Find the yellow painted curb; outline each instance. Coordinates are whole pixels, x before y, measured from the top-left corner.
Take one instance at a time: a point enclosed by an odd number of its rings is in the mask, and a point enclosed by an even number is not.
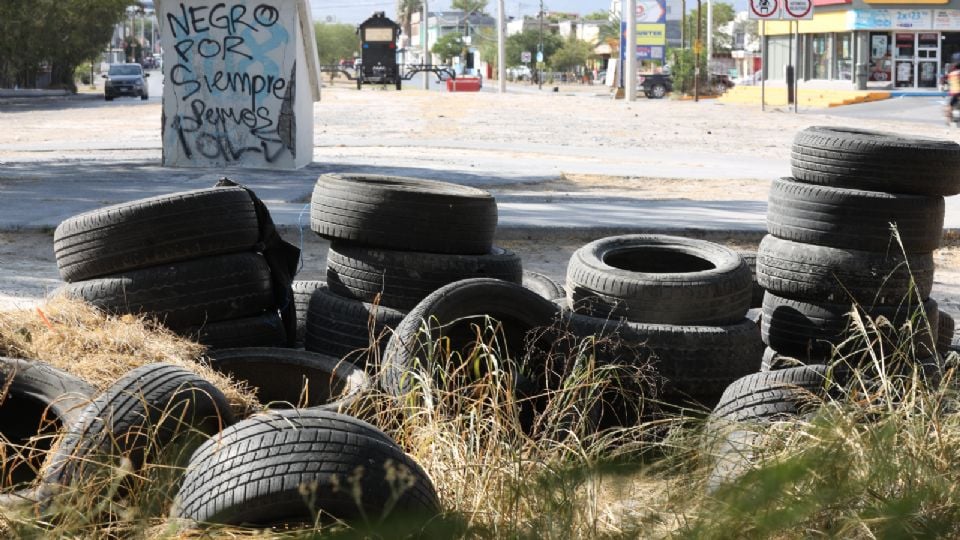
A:
[[[801,87],[796,94],[799,106],[817,108],[828,108],[852,104],[882,100],[890,98],[890,92],[880,91],[835,90],[827,89],[806,89]],[[745,104],[759,105],[761,100],[761,88],[757,86],[739,86],[732,89],[719,98],[720,103]],[[765,104],[773,106],[787,106],[787,89],[783,87],[766,88],[765,97]]]

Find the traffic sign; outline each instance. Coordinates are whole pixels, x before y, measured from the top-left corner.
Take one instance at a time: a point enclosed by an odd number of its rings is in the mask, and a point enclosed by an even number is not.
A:
[[[523,63],[527,63],[531,62],[532,58],[532,53],[529,51],[522,51],[521,54],[521,62]]]
[[[787,20],[808,20],[813,18],[813,0],[783,0],[783,8],[781,14],[781,18]]]
[[[775,20],[779,18],[779,0],[750,0],[750,9],[747,16],[751,19],[770,20]]]
[[[542,63],[544,60],[543,53],[542,51],[538,51],[536,57],[536,59],[538,63]]]

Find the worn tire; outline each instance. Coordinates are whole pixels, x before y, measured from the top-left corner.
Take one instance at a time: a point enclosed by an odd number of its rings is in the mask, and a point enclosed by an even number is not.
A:
[[[284,325],[281,318],[277,312],[265,312],[254,316],[215,322],[198,327],[193,327],[185,330],[180,334],[191,339],[211,349],[219,349],[249,347],[286,347],[287,337]]]
[[[896,223],[905,253],[931,252],[939,246],[942,235],[945,204],[942,197],[882,193],[806,184],[786,178],[774,180],[770,190],[767,217],[767,231],[780,239],[816,245],[887,253],[900,249],[893,237],[890,223]]]
[[[567,274],[567,292],[571,307],[579,313],[602,318],[621,317],[634,322],[657,324],[695,325],[718,325],[734,323],[744,318],[751,299],[751,273],[743,259],[735,252],[723,246],[706,241],[661,235],[626,235],[604,238],[590,243],[576,251],[569,262]]]
[[[38,361],[0,357],[0,430],[7,447],[2,470],[3,489],[13,486],[21,487],[34,480],[50,448],[55,434],[61,429],[71,425],[79,418],[82,410],[93,398],[96,392],[93,387],[75,376]],[[28,496],[26,492],[20,492],[21,496]]]
[[[273,408],[312,408],[333,411],[346,411],[371,387],[371,381],[364,371],[351,364],[329,356],[311,352],[287,349],[252,347],[249,348],[221,349],[207,354],[207,360],[210,366],[217,371],[229,375],[232,379],[245,382],[254,389],[260,402],[267,405],[276,404]]]
[[[167,465],[182,465],[203,439],[234,423],[233,415],[224,395],[209,382],[179,366],[164,364],[148,364],[130,371],[83,409],[78,419],[69,428],[47,467],[44,481],[48,487],[83,482],[94,476],[116,474],[112,470],[120,458],[129,458],[136,472],[147,462],[156,463],[157,456],[147,453],[172,451]],[[168,447],[175,442],[177,446],[175,450]]]
[[[950,351],[955,335],[955,320],[950,314],[942,310],[939,310],[938,317],[937,351],[941,356],[945,356]]]
[[[597,351],[597,360],[606,364],[633,364],[637,362],[651,362],[663,380],[662,399],[669,404],[693,404],[709,408],[713,406],[730,383],[743,376],[757,371],[760,367],[763,346],[756,324],[746,319],[728,326],[686,326],[612,321],[570,313],[568,318],[570,332],[582,337],[591,336],[619,343],[620,347]]]
[[[566,291],[564,287],[561,283],[546,275],[539,272],[524,270],[522,276],[522,280],[521,284],[526,288],[549,300],[553,301],[562,299],[566,301]]]
[[[848,315],[853,308],[852,303],[837,303],[804,301],[785,298],[769,293],[765,295],[761,328],[764,343],[782,355],[793,357],[808,364],[824,363],[829,360],[834,346],[838,346],[846,339],[849,319]],[[933,299],[927,299],[922,306],[931,325],[930,334],[918,324],[915,330],[919,334],[913,339],[919,351],[917,358],[928,358],[935,349],[938,313],[937,304]],[[871,318],[884,317],[890,321],[898,328],[914,316],[917,306],[913,304],[908,306],[876,306],[865,309]]]
[[[157,319],[171,330],[180,331],[206,323],[234,319],[256,314],[275,306],[270,277],[270,269],[263,257],[256,253],[239,253],[210,257],[131,271],[102,278],[64,285],[63,293],[81,299],[112,314],[145,314]]]
[[[838,303],[851,299],[866,305],[899,303],[909,294],[918,294],[923,298],[928,298],[934,282],[934,264],[932,252],[905,255],[894,248],[882,253],[799,243],[766,235],[760,244],[757,261],[757,279],[762,288],[778,295],[796,299],[808,299]]]
[[[517,284],[489,278],[475,278],[449,284],[435,291],[408,313],[394,331],[384,352],[381,382],[383,389],[394,395],[401,395],[413,389],[412,375],[418,374],[424,377],[433,377],[439,371],[450,373],[460,366],[434,365],[434,361],[447,361],[447,357],[435,358],[429,353],[435,349],[433,343],[441,337],[450,341],[443,347],[461,355],[459,360],[466,361],[477,334],[469,328],[474,325],[484,326],[484,316],[502,324],[500,351],[507,350],[515,360],[523,359],[536,344],[528,341],[528,333],[554,324],[561,309],[555,304]],[[425,331],[425,322],[430,330]]]
[[[762,307],[762,302],[764,290],[757,280],[757,252],[753,251],[739,251],[738,253],[747,265],[751,272],[752,282],[751,290],[750,309]]]
[[[317,280],[311,280],[307,281],[293,281],[292,288],[296,307],[297,323],[297,331],[295,344],[299,347],[303,347],[305,338],[306,328],[306,323],[310,300],[313,292],[322,287],[326,287],[325,281]]]
[[[363,247],[335,241],[329,247],[327,261],[327,284],[331,292],[341,296],[369,303],[379,302],[383,306],[403,310],[410,310],[432,292],[447,284],[465,279],[487,277],[518,283],[522,282],[522,263],[519,256],[510,251],[495,247],[485,255],[436,254],[420,252],[388,250]]]
[[[314,190],[311,205],[311,229],[322,237],[334,240],[343,240],[386,249],[459,254],[484,254],[490,252],[497,221],[497,209],[495,199],[485,191],[460,185],[412,178],[366,175],[325,174],[319,177]]]
[[[836,391],[828,370],[825,365],[809,365],[799,367],[751,374],[735,381],[724,392],[710,418],[705,432],[707,445],[715,457],[715,466],[707,481],[707,491],[713,493],[722,486],[737,479],[750,469],[754,460],[754,449],[763,445],[763,433],[756,430],[757,424],[799,419],[815,410]]]
[[[134,270],[208,256],[250,250],[256,245],[259,236],[257,217],[250,195],[240,187],[224,187],[190,191],[153,197],[101,208],[66,219],[56,229],[54,236],[54,251],[61,276],[66,282],[76,282]]]
[[[384,349],[392,331],[400,324],[407,312],[338,296],[324,286],[317,289],[312,295],[307,313],[304,345],[306,350],[320,353],[347,360],[361,367],[365,367],[371,358],[378,358]]]
[[[801,131],[794,138],[791,154],[792,175],[798,180],[806,183],[883,192],[939,196],[950,196],[960,193],[960,145],[952,141],[841,127],[812,126]]]
[[[318,513],[349,522],[366,516],[374,524],[389,518],[407,520],[406,524],[415,527],[439,512],[439,503],[432,483],[424,471],[388,436],[373,426],[353,417],[315,409],[294,410],[257,414],[223,431],[216,440],[207,441],[192,456],[174,508],[174,516],[198,522],[249,526],[312,525]],[[391,502],[393,469],[405,469],[399,477],[409,479],[409,487]],[[354,501],[352,489],[357,489],[362,500],[359,509]],[[404,537],[396,528],[390,536]],[[392,515],[385,518],[383,514],[389,511]]]

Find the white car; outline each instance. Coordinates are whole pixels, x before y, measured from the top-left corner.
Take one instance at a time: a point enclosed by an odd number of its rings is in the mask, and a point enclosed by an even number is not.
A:
[[[507,75],[513,79],[520,80],[529,79],[532,75],[531,69],[527,66],[517,66],[506,69]]]

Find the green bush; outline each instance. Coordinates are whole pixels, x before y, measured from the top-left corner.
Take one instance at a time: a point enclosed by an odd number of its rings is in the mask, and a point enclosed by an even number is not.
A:
[[[696,60],[692,49],[673,49],[671,57],[671,73],[675,92],[679,92],[685,94],[690,94],[694,93]],[[708,87],[707,66],[705,57],[701,54],[700,63],[700,72],[701,76],[700,85],[700,89],[701,93],[706,93]]]

